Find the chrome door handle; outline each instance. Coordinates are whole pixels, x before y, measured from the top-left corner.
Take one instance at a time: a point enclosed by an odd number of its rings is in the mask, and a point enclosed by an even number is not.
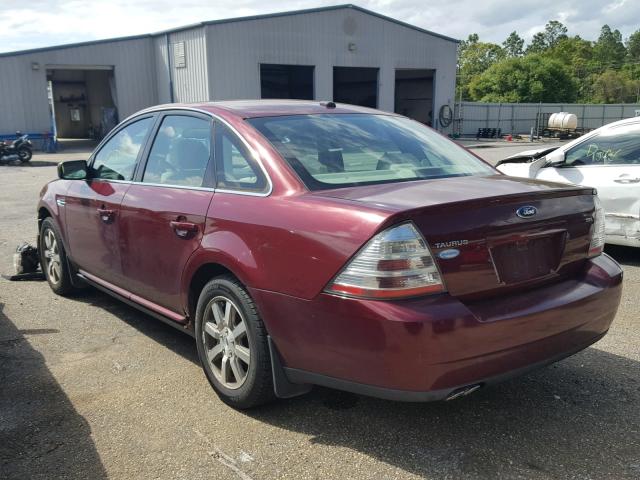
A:
[[[194,223],[181,221],[171,221],[170,225],[178,237],[183,238],[187,238],[189,235],[198,231],[198,225]]]
[[[640,178],[636,178],[620,177],[616,179],[614,179],[614,182],[623,184],[638,183],[640,182]]]
[[[114,210],[102,208],[97,208],[97,212],[103,222],[108,223],[112,221],[115,214]]]

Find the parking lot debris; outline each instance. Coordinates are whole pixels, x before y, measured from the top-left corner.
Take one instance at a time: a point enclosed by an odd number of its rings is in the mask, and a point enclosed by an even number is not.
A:
[[[13,262],[15,271],[15,275],[7,276],[3,276],[11,281],[25,280],[44,279],[44,274],[39,268],[39,264],[40,262],[37,248],[27,242],[23,242],[17,247],[13,257]]]

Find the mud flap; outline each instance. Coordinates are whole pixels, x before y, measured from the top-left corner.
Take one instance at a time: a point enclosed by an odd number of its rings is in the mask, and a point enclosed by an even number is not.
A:
[[[306,384],[292,383],[287,377],[284,371],[280,355],[275,344],[270,336],[267,336],[271,360],[273,379],[274,389],[275,393],[278,398],[290,398],[308,393],[312,388],[312,384]]]
[[[88,284],[78,274],[78,269],[76,265],[69,259],[68,255],[65,256],[67,266],[70,273],[70,281],[72,286],[77,289],[83,289],[88,287]]]

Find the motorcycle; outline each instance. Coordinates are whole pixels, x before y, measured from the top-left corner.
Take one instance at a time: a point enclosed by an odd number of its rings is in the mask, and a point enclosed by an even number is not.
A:
[[[17,139],[12,142],[0,141],[0,162],[9,162],[17,160],[23,163],[29,162],[32,157],[32,142],[28,139],[28,135],[18,131],[16,134]]]

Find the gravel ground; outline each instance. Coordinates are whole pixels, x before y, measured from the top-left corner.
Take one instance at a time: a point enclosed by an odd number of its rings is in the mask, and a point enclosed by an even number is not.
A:
[[[91,288],[72,298],[55,297],[45,282],[0,282],[0,478],[22,479],[87,478],[345,479],[496,479],[640,479],[640,334],[638,325],[640,289],[640,251],[613,247],[609,252],[622,264],[625,270],[623,301],[610,333],[596,345],[553,366],[453,402],[425,404],[394,403],[318,388],[305,396],[244,413],[234,411],[216,399],[199,367],[194,342],[187,336]],[[55,163],[63,158],[81,158],[87,154],[36,155],[30,167],[0,166],[0,273],[11,273],[11,252],[20,240],[33,240],[36,232],[35,207],[40,186],[55,176]],[[476,150],[492,161],[516,152],[515,147]]]

